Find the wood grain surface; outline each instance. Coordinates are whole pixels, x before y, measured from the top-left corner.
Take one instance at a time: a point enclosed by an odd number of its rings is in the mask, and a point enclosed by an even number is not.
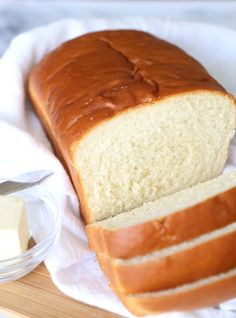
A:
[[[121,316],[85,304],[74,300],[61,293],[52,282],[49,274],[45,266],[42,263],[35,271],[17,281],[2,285],[0,285],[0,313],[3,313],[11,317],[18,318],[18,317],[25,318],[92,318],[121,318]]]

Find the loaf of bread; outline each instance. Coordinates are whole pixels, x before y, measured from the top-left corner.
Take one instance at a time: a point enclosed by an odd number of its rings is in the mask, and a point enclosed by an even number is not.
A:
[[[236,110],[234,100],[207,72],[202,65],[179,48],[145,32],[130,30],[121,30],[90,33],[67,42],[48,54],[43,59],[32,71],[29,78],[29,92],[35,108],[45,127],[59,155],[67,167],[79,196],[82,213],[86,223],[102,220],[137,207],[143,204],[184,189],[197,183],[212,179],[222,172],[228,153],[229,144],[236,126]]]
[[[151,292],[136,294],[124,295],[126,294],[119,294],[120,298],[129,310],[138,316],[149,315],[169,311],[188,311],[206,307],[210,307],[215,306],[224,301],[236,297],[236,269],[229,270],[230,271],[213,276],[188,284],[179,286],[175,288],[157,292]]]
[[[59,156],[68,170],[79,197],[82,214],[86,223],[91,247],[95,250],[102,268],[111,282],[111,286],[130,310],[134,313],[140,315],[170,310],[184,310],[215,304],[236,294],[236,255],[233,247],[236,239],[235,196],[235,172],[226,178],[221,177],[204,184],[198,184],[217,177],[223,170],[228,154],[229,145],[236,126],[236,110],[234,98],[206,72],[203,66],[179,48],[145,32],[130,30],[92,32],[67,42],[45,56],[32,71],[29,78],[29,93],[35,108]]]
[[[235,170],[211,180],[183,190],[174,194],[146,204],[133,210],[118,215],[86,226],[86,230],[91,248],[98,253],[102,253],[113,258],[128,258],[144,254],[180,243],[225,226],[236,221],[236,170]]]

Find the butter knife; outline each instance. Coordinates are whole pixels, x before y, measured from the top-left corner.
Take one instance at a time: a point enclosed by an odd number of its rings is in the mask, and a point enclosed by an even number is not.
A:
[[[32,187],[41,183],[42,182],[54,173],[53,171],[45,170],[37,170],[39,171],[34,171],[18,176],[2,182],[1,184],[0,182],[0,195],[5,195],[22,190],[28,188]]]

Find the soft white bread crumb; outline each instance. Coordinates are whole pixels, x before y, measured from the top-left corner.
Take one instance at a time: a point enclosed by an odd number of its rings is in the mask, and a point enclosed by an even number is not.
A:
[[[83,200],[86,204],[90,212],[90,222],[102,220],[137,207],[143,204],[171,194],[204,181],[214,178],[222,172],[228,155],[229,143],[233,136],[236,125],[236,111],[233,99],[227,96],[216,92],[202,91],[196,91],[168,97],[152,104],[143,105],[129,110],[118,115],[92,129],[78,144],[74,144],[75,155],[74,160],[80,179],[81,187],[83,191]]]

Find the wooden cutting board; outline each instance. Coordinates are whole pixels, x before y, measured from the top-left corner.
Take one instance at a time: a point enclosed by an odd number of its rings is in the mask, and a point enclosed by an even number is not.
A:
[[[109,318],[121,318],[121,316],[85,304],[74,300],[66,296],[59,291],[52,282],[49,274],[45,266],[42,263],[35,271],[17,281],[2,285],[0,285],[0,312],[14,318],[18,317],[31,318]]]

